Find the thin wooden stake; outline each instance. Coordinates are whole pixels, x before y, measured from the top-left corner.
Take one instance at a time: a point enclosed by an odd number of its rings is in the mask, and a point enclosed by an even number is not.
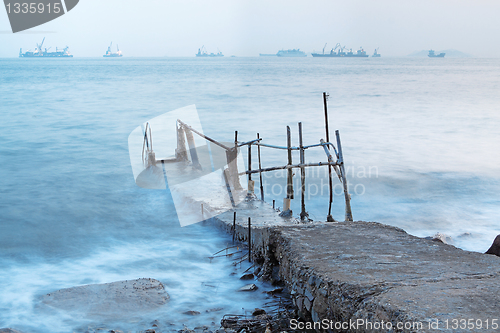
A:
[[[250,171],[252,170],[251,166],[252,160],[251,153],[251,149],[252,145],[250,143],[248,146],[248,171]],[[252,180],[251,173],[249,173],[248,176],[248,181],[250,181]]]
[[[327,217],[327,221],[329,222],[333,222],[334,220],[331,214],[332,205],[333,199],[333,187],[332,172],[330,164],[328,167],[329,179],[329,208]],[[327,98],[328,96],[326,92],[323,92],[324,111],[325,115],[325,124],[326,138],[326,142],[330,143],[329,136],[329,123],[328,119],[327,102]]]
[[[345,220],[348,221],[353,221],[352,213],[351,209],[350,200],[350,196],[348,192],[348,188],[345,175],[344,163],[341,144],[339,132],[340,131],[336,130],[336,135],[338,152],[340,161],[341,162],[340,167],[345,198]]]
[[[262,171],[259,172],[260,188],[261,196],[261,200],[264,201],[264,193],[262,177]],[[260,145],[258,145],[258,155],[259,169],[262,169],[261,162],[261,156],[260,149]],[[260,139],[259,133],[257,133],[257,139]]]
[[[305,169],[306,168],[302,167],[300,168],[301,174],[301,212],[300,214],[301,220],[305,220],[308,216],[308,215],[305,209]],[[300,163],[301,165],[305,164],[305,152],[303,146],[302,125],[301,121],[298,124],[299,132],[299,136],[300,158]]]
[[[200,165],[196,149],[194,138],[192,133],[190,129],[186,128],[185,127],[185,132],[188,143],[190,153],[192,161],[193,167],[197,169],[201,169],[201,165]]]
[[[177,125],[177,149],[175,150],[176,158],[176,159],[185,161],[188,160],[186,148],[185,139],[185,134],[183,129],[181,125]]]
[[[293,185],[293,171],[290,167],[288,170],[287,185],[287,199],[292,199],[294,198]],[[287,137],[288,157],[288,165],[292,165],[292,159],[291,140],[291,133],[290,128],[291,127],[287,126]]]
[[[251,262],[251,251],[252,247],[251,238],[251,219],[249,216],[248,221],[248,245],[249,249],[248,256],[249,262]]]
[[[236,230],[236,213],[237,215],[236,211],[234,211],[233,220],[233,246],[235,242]]]

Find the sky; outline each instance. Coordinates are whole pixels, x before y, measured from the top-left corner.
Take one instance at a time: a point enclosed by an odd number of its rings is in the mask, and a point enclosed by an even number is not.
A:
[[[257,56],[261,53],[276,53],[279,49],[299,48],[308,53],[322,50],[324,44],[328,42],[327,51],[338,42],[354,50],[363,47],[370,55],[376,47],[383,56],[406,56],[414,51],[455,49],[479,57],[500,57],[500,1],[496,0],[341,0],[178,0],[80,0],[79,4],[68,13],[52,21],[26,31],[13,34],[5,10],[0,9],[0,57],[17,57],[20,49],[33,49],[46,36],[45,47],[70,47],[70,53],[80,57],[102,57],[111,41],[127,56],[193,56],[203,44],[209,52],[221,51],[224,55]]]

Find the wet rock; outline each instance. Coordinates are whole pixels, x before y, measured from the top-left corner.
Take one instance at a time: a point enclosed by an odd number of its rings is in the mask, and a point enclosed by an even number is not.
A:
[[[484,253],[488,254],[492,254],[495,255],[500,256],[500,235],[497,235],[493,243],[489,249]]]
[[[72,311],[80,311],[85,313],[89,316],[136,314],[139,311],[146,311],[155,309],[167,303],[169,296],[161,282],[156,279],[142,279],[120,281],[111,283],[87,285],[63,289],[44,295],[41,299],[43,304],[62,309]]]
[[[282,288],[276,288],[270,291],[267,291],[267,294],[272,295],[278,294],[283,292],[284,289]]]
[[[246,274],[239,278],[242,280],[252,280],[254,279],[254,275],[251,273],[247,274]]]
[[[246,291],[244,292],[250,291],[254,291],[258,289],[258,287],[254,284],[249,284],[244,286],[237,290],[240,291]]]
[[[196,333],[195,331],[191,330],[186,327],[185,327],[177,332],[182,333]]]
[[[183,313],[183,314],[195,316],[195,315],[199,315],[201,313],[197,311],[189,310],[191,311],[187,311]]]
[[[292,210],[288,209],[289,210],[284,211],[279,214],[279,216],[284,217],[292,217],[293,213],[292,214]]]
[[[453,242],[452,237],[441,233],[436,233],[434,236],[430,237],[425,237],[425,239],[428,239],[433,241],[440,242],[446,244],[452,244]]]
[[[262,309],[258,308],[255,308],[255,309],[252,314],[254,316],[263,315],[261,314],[266,314],[266,311]]]
[[[217,312],[223,310],[223,308],[214,308],[206,310],[207,313],[213,312]]]

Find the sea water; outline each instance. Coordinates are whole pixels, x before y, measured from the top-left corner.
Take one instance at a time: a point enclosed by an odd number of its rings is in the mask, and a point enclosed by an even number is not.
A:
[[[13,327],[35,332],[64,332],[96,322],[56,310],[49,314],[41,309],[40,296],[62,288],[145,277],[161,280],[171,297],[167,311],[159,320],[174,327],[220,320],[223,313],[244,314],[267,301],[263,293],[243,294],[234,292],[245,283],[235,278],[231,259],[210,260],[209,256],[231,244],[230,237],[202,223],[181,228],[168,190],[141,189],[134,183],[126,140],[133,129],[150,118],[187,105],[196,104],[205,134],[221,141],[233,141],[236,129],[239,141],[250,141],[259,133],[265,143],[286,146],[286,126],[291,126],[293,145],[298,145],[298,121],[303,123],[305,144],[315,144],[326,138],[322,92],[328,92],[329,140],[335,143],[335,129],[340,133],[354,219],[391,224],[418,236],[431,236],[439,232],[450,236],[453,244],[463,249],[484,252],[500,230],[499,187],[500,59],[367,58],[363,59],[277,58],[273,57],[205,59],[187,58],[57,59],[0,59],[0,327]],[[328,174],[325,168],[310,169],[306,179],[306,208],[311,218],[323,221],[328,213]],[[265,201],[282,206],[287,176],[282,172],[264,173]],[[335,174],[332,214],[336,220],[344,220],[344,197]],[[287,164],[286,152],[262,148],[263,167]],[[326,161],[323,149],[307,149],[306,162]],[[300,213],[299,174],[296,170],[293,207],[294,216]],[[124,319],[123,327],[145,327],[155,318]],[[181,313],[191,310],[203,312],[195,319]],[[254,156],[251,168],[257,168]],[[205,312],[215,308],[220,312]]]

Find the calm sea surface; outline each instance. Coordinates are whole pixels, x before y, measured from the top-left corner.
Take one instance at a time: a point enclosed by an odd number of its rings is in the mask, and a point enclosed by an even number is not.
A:
[[[336,128],[340,131],[351,195],[354,219],[380,222],[397,226],[416,236],[431,236],[438,232],[451,236],[454,245],[467,250],[485,252],[500,229],[500,59],[448,59],[410,58],[324,59],[310,58],[293,59],[265,57],[209,59],[184,58],[62,59],[0,59],[0,327],[13,327],[35,332],[66,332],[95,322],[63,312],[41,311],[39,296],[61,288],[145,277],[156,278],[163,282],[171,297],[169,312],[158,318],[128,318],[125,325],[148,325],[154,319],[178,325],[220,320],[223,313],[244,313],[265,302],[264,295],[240,295],[233,291],[245,284],[229,274],[235,269],[231,261],[206,259],[232,241],[213,228],[198,223],[181,229],[168,190],[146,190],[135,185],[129,159],[127,137],[134,128],[153,117],[187,105],[196,104],[205,133],[222,141],[232,141],[236,130],[241,141],[253,140],[258,132],[267,144],[286,145],[286,125],[292,126],[292,140],[297,144],[297,122],[303,122],[306,144],[313,144],[325,137],[322,91],[328,92],[331,136]],[[308,173],[307,210],[314,219],[325,220],[328,208],[327,176],[324,170]],[[282,203],[285,178],[279,172],[265,177],[266,201]],[[286,154],[263,150],[264,167],[286,163]],[[333,215],[338,221],[344,218],[344,204],[337,179]],[[324,152],[310,150],[305,156],[309,162],[325,160]],[[204,312],[197,320],[181,314],[189,309]],[[224,308],[219,313],[204,313],[210,308]],[[299,201],[292,205],[295,215],[299,213]]]

